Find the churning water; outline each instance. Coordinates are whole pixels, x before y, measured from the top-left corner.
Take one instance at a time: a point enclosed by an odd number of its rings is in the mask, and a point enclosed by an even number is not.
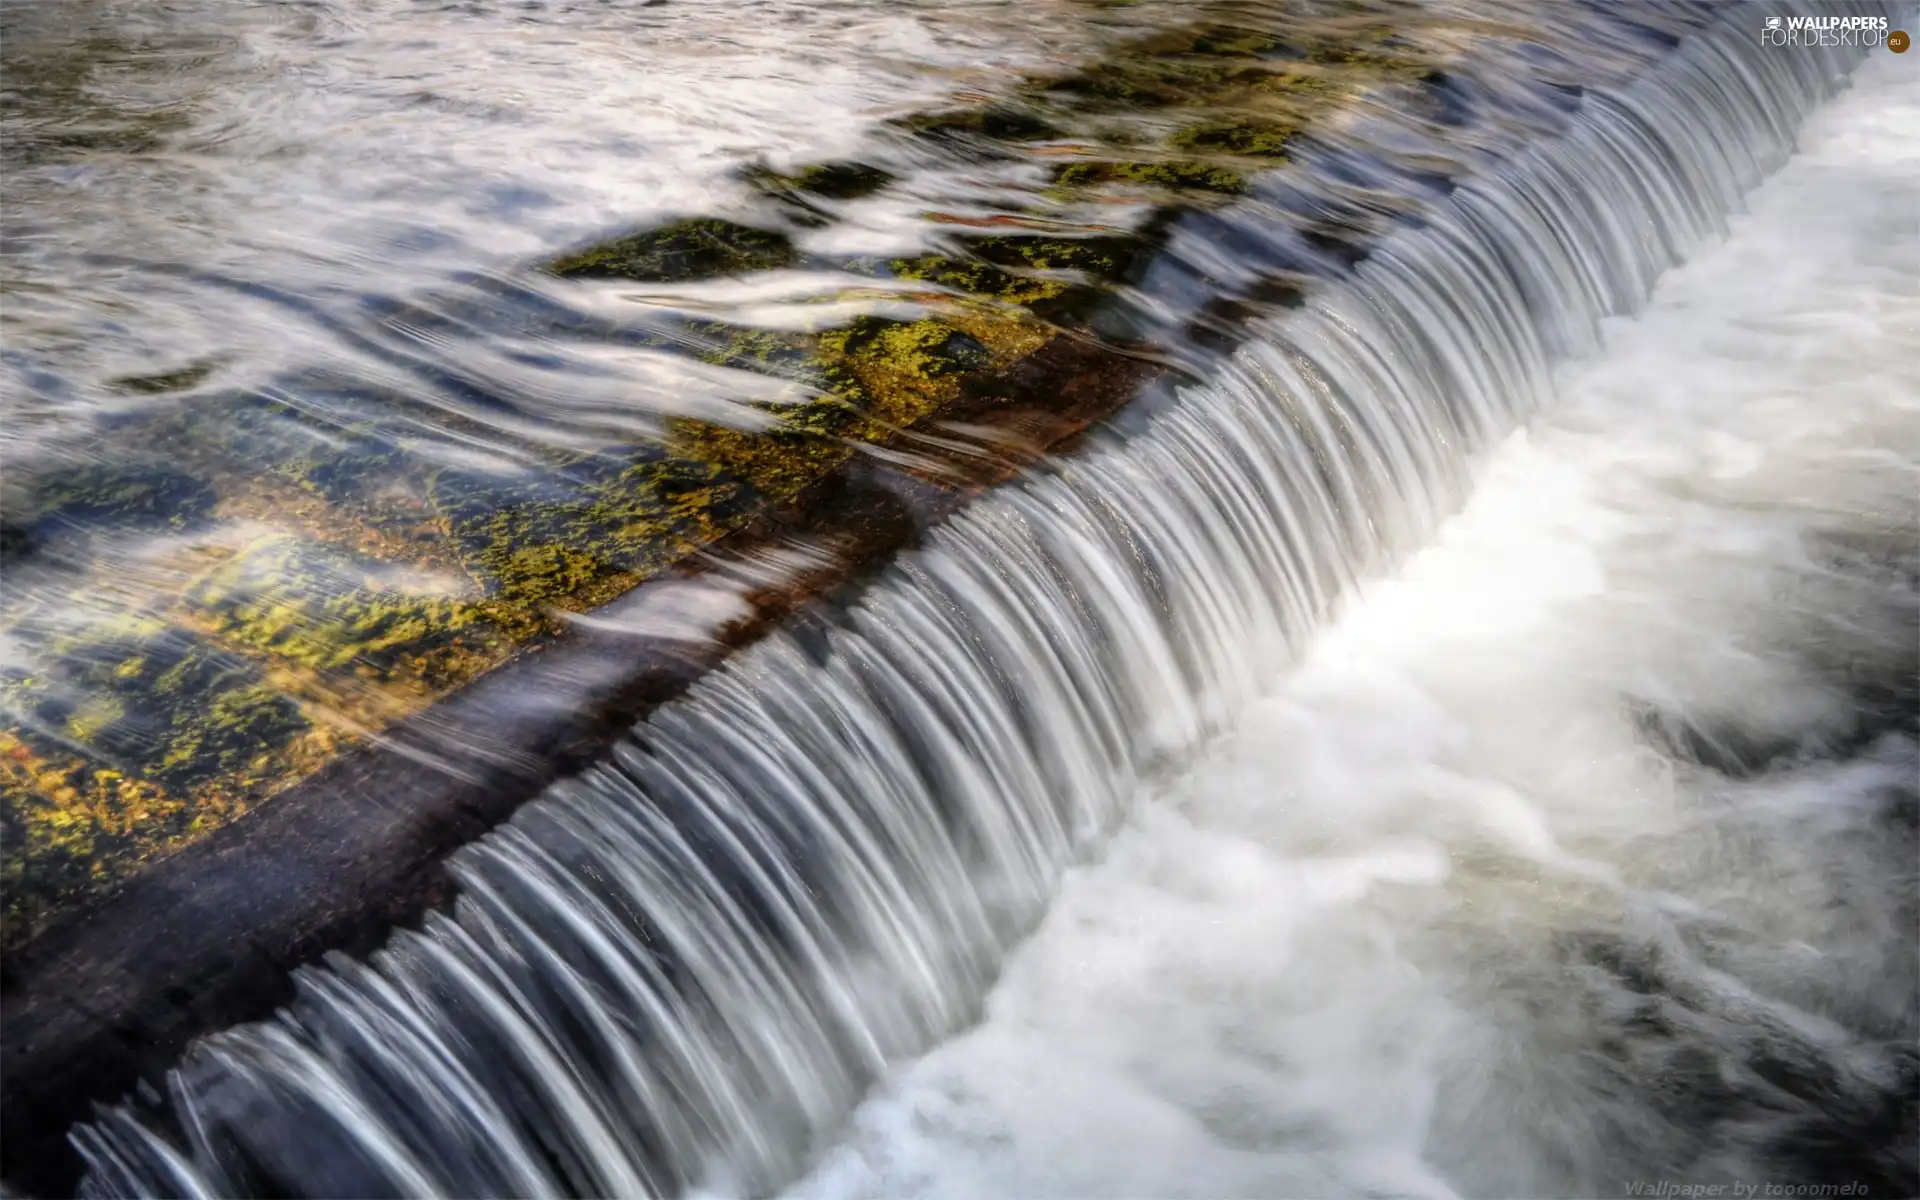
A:
[[[1072,874],[1041,931],[1010,960],[979,1027],[907,1070],[858,1115],[855,1135],[795,1195],[1033,1196],[1632,1195],[1631,1184],[1865,1187],[1803,1194],[1914,1195],[1917,1004],[1915,687],[1920,674],[1920,150],[1920,79],[1902,62],[1878,62],[1818,121],[1803,153],[1757,193],[1727,242],[1664,279],[1644,315],[1609,326],[1603,354],[1564,373],[1558,404],[1494,453],[1471,502],[1407,568],[1365,593],[1192,769],[1145,800],[1099,864]]]
[[[1713,256],[1671,280],[1657,311],[1568,378],[1569,405],[1521,439],[1500,441],[1553,395],[1552,363],[1595,350],[1603,319],[1637,309],[1663,270],[1712,240],[1850,63],[1845,52],[1765,53],[1745,27],[1695,37],[1631,89],[1590,96],[1570,132],[1454,197],[1133,428],[977,505],[906,557],[842,618],[765,641],[640,728],[599,768],[558,788],[458,858],[459,904],[372,958],[307,972],[288,1014],[202,1043],[170,1082],[170,1097],[78,1130],[93,1194],[520,1195],[774,1190],[808,1168],[871,1084],[982,1014],[986,1022],[889,1083],[802,1191],[980,1195],[1617,1193],[1623,1173],[1829,1175],[1909,1095],[1913,1013],[1912,778],[1915,171],[1894,131],[1915,118],[1912,86],[1876,72]],[[1496,445],[1475,506],[1396,581],[1345,601],[1432,536]],[[1111,842],[988,991],[1070,868]],[[1860,1160],[1861,1178],[1901,1180],[1910,1163]],[[1176,782],[1151,783],[1225,732]]]

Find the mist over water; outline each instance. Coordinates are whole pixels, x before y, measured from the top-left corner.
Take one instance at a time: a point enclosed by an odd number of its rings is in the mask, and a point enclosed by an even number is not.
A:
[[[1914,1192],[1919,970],[1916,966],[1916,679],[1920,679],[1920,155],[1920,81],[1907,62],[1880,54],[1802,136],[1802,151],[1733,220],[1731,237],[1665,277],[1644,313],[1606,324],[1604,350],[1559,372],[1556,403],[1482,462],[1472,500],[1404,570],[1366,589],[1191,768],[1144,801],[1098,862],[1072,872],[1039,932],[1010,958],[978,1026],[896,1073],[794,1196],[1625,1196],[1635,1184],[1858,1185],[1879,1196]]]

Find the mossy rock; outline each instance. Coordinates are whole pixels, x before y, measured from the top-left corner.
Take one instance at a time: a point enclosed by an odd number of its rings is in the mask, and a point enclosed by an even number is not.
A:
[[[1004,270],[988,262],[962,256],[927,255],[918,257],[894,259],[886,264],[892,278],[908,281],[925,281],[949,290],[1031,308],[1060,299],[1069,291],[1071,285],[1061,280],[1025,276]]]
[[[894,124],[915,136],[947,144],[987,141],[1008,142],[1034,141],[1059,136],[1060,128],[1034,108],[1009,104],[996,104],[949,110],[900,119]]]
[[[596,245],[550,263],[549,270],[562,277],[593,278],[619,278],[652,283],[686,282],[791,266],[799,259],[790,239],[781,232],[716,218],[691,218]]]
[[[784,423],[768,430],[748,432],[693,419],[679,419],[669,425],[673,447],[690,459],[708,463],[744,485],[759,500],[776,503],[790,499],[852,456],[852,445],[836,426],[851,433],[859,427],[859,415],[844,405],[823,403],[806,406],[806,412],[783,414]]]
[[[1246,157],[1276,159],[1284,158],[1288,141],[1299,131],[1297,126],[1240,117],[1231,119],[1195,123],[1178,129],[1168,140],[1168,145],[1182,151],[1225,154]]]
[[[31,670],[15,668],[0,678],[0,696],[32,727],[46,732],[49,747],[80,747],[98,764],[131,771],[176,789],[231,772],[280,746],[309,727],[298,706],[267,684],[256,668],[189,630],[150,618],[125,618],[73,634],[37,639],[37,665]]]
[[[1071,237],[1038,235],[988,235],[963,238],[960,243],[970,255],[1000,266],[1052,271],[1074,271],[1104,282],[1115,282],[1127,275],[1141,254],[1154,248],[1150,236]]]
[[[1197,31],[1191,44],[1193,53],[1219,57],[1259,59],[1263,60],[1294,57],[1298,55],[1281,37],[1271,31],[1224,25],[1204,26]]]
[[[155,782],[69,756],[42,756],[7,731],[0,730],[0,896],[0,946],[15,947],[63,912],[137,869],[156,847],[192,829],[192,805]]]
[[[122,616],[77,631],[61,629],[52,621],[22,625],[34,664],[0,671],[0,696],[13,721],[0,732],[0,832],[5,902],[0,943],[16,945],[55,916],[134,872],[153,855],[221,824],[288,778],[286,756],[293,743],[314,733],[298,705],[277,690],[255,667],[189,630],[150,617]]]
[[[188,528],[209,517],[219,498],[211,485],[181,470],[151,462],[132,461],[71,464],[54,467],[25,483],[16,512],[8,514],[8,523],[27,544],[35,544],[66,531],[102,527],[147,530]]]
[[[915,379],[933,380],[952,373],[977,370],[988,365],[992,357],[980,341],[936,319],[905,321],[871,317],[858,319],[848,326],[820,336],[821,351],[834,359],[851,359],[885,367]]]
[[[27,527],[4,520],[0,520],[0,564],[10,563],[23,558],[32,553],[39,541]]]
[[[802,227],[815,228],[830,224],[838,205],[873,195],[894,182],[895,176],[880,168],[857,162],[833,162],[806,166],[791,174],[778,173],[764,166],[751,166],[741,173],[754,190],[780,206],[788,220]]]
[[[1201,161],[1175,160],[1085,160],[1061,166],[1054,174],[1054,183],[1063,187],[1082,188],[1116,184],[1128,187],[1157,189],[1172,192],[1196,192],[1230,195],[1245,194],[1249,186],[1246,176],[1233,169]]]
[[[481,620],[483,614],[465,599],[413,592],[393,580],[393,566],[284,536],[265,540],[214,571],[189,593],[187,601],[220,638],[313,670],[336,670],[357,664],[387,669],[403,656],[419,656],[438,647]]]
[[[214,397],[173,421],[161,440],[181,458],[220,483],[227,512],[288,528],[289,509],[308,516],[291,524],[332,540],[356,544],[364,533],[424,546],[435,537],[426,492],[433,466],[430,447],[421,430],[450,425],[458,435],[457,417],[414,397],[316,372],[246,394]],[[302,502],[307,496],[323,502],[324,510]]]
[[[805,166],[790,174],[779,173],[762,166],[749,167],[745,172],[746,180],[759,191],[774,196],[797,194],[835,201],[852,201],[875,194],[895,181],[895,176],[883,169],[862,162],[830,162]]]
[[[108,385],[123,393],[145,395],[163,394],[190,390],[206,380],[216,368],[217,363],[203,362],[188,365],[171,371],[142,375],[125,376],[110,381]]]
[[[434,499],[470,572],[494,598],[530,621],[541,606],[591,596],[595,585],[616,574],[644,576],[744,520],[751,513],[751,490],[717,464],[693,461],[660,450],[635,448],[626,463],[603,458],[593,477],[564,479],[549,475],[498,479],[448,471],[435,477]]]
[[[1083,110],[1095,111],[1159,109],[1202,103],[1225,86],[1258,78],[1258,69],[1204,59],[1187,62],[1150,60],[1104,63],[1102,69],[1056,81],[1048,86],[1049,92],[1073,98]]]
[[[763,329],[703,321],[689,323],[684,327],[692,344],[700,347],[695,355],[708,363],[808,383],[819,383],[818,366],[812,355],[812,342],[808,335],[791,331]]]
[[[893,279],[926,281],[954,291],[1025,308],[1047,321],[1065,321],[1075,318],[1101,299],[1106,286],[1128,279],[1138,259],[1156,244],[1151,236],[1077,238],[1040,235],[985,235],[957,239],[959,254],[893,259],[885,265]]]

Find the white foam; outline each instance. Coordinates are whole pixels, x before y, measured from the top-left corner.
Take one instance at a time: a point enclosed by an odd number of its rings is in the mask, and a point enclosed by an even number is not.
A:
[[[1882,52],[1810,128],[1799,155],[1753,196],[1728,241],[1668,276],[1640,318],[1615,323],[1601,357],[1563,372],[1560,405],[1493,454],[1469,507],[1396,577],[1371,588],[1207,757],[1143,806],[1099,863],[1074,873],[1044,925],[1008,964],[980,1025],[896,1074],[794,1196],[1026,1197],[1616,1194],[1634,1178],[1756,1179],[1763,1143],[1742,1106],[1771,1086],[1753,1066],[1762,1046],[1790,1045],[1871,1076],[1862,1046],[1915,1034],[1912,838],[1877,827],[1886,790],[1914,783],[1913,742],[1895,736],[1849,758],[1731,779],[1661,750],[1637,714],[1764,739],[1842,731],[1855,714],[1847,665],[1901,669],[1915,652],[1911,579],[1838,561],[1913,562],[1920,484],[1920,73]],[[1591,951],[1619,945],[1656,963],[1657,988]]]

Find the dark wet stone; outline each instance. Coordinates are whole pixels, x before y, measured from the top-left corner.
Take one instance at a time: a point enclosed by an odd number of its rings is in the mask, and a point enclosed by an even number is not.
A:
[[[87,463],[57,467],[38,476],[26,489],[27,499],[11,522],[29,545],[65,532],[99,527],[130,529],[185,529],[208,517],[219,499],[211,485],[180,470],[162,464],[137,462]]]
[[[641,282],[684,282],[791,266],[797,261],[796,251],[784,233],[716,218],[693,218],[599,244],[550,263],[549,270],[564,277],[629,279]]]
[[[35,548],[36,542],[31,532],[24,527],[5,521],[0,521],[0,564],[12,563],[31,554]]]
[[[202,382],[211,375],[217,364],[209,363],[194,364],[168,372],[146,375],[127,376],[112,380],[110,386],[125,393],[149,395],[188,390]]]
[[[1840,1081],[1832,1065],[1818,1056],[1804,1052],[1804,1047],[1785,1044],[1775,1039],[1761,1039],[1747,1059],[1746,1066],[1772,1086],[1787,1094],[1816,1105],[1825,1105],[1841,1093]]]
[[[1825,760],[1843,760],[1855,757],[1887,737],[1920,734],[1920,671],[1913,662],[1856,660],[1839,666],[1835,683],[1847,700],[1847,716],[1836,723],[1784,733],[1743,728],[1732,721],[1699,721],[1640,705],[1633,718],[1644,737],[1668,755],[1733,779],[1749,779],[1780,770]]]
[[[903,119],[899,124],[912,134],[940,142],[965,144],[980,139],[995,141],[1030,141],[1054,136],[1059,132],[1056,126],[1031,109],[1009,106],[984,106],[977,108],[957,110]]]
[[[1690,1043],[1676,1046],[1641,1083],[1653,1090],[1660,1108],[1675,1126],[1685,1129],[1705,1129],[1726,1118],[1738,1104],[1736,1092],[1726,1081],[1719,1058],[1706,1046]]]
[[[791,174],[781,174],[762,167],[746,171],[748,181],[761,190],[775,195],[797,193],[835,201],[848,201],[863,198],[878,192],[894,182],[895,176],[880,168],[862,162],[831,162],[806,166]]]

